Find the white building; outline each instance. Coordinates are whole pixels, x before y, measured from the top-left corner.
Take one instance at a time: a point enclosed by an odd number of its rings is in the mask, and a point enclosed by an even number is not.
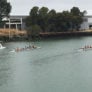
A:
[[[24,21],[27,16],[10,16],[10,17],[5,19],[4,21],[6,21],[4,27],[4,28],[15,29],[23,30],[26,29],[25,22]]]
[[[92,16],[85,16],[84,19],[84,21],[81,25],[81,29],[83,30],[87,30],[92,29]]]

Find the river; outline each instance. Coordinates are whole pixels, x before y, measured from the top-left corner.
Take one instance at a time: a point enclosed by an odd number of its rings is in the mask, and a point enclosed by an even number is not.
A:
[[[91,36],[89,37],[68,38],[56,39],[50,39],[32,42],[11,42],[3,43],[3,45],[7,48],[0,50],[0,92],[92,92],[92,50],[85,51],[79,50],[78,49],[86,45],[92,45],[92,38]],[[17,47],[24,47],[30,45],[28,44],[32,45],[33,44],[41,48],[35,49],[27,50],[19,52],[11,52],[11,50]]]

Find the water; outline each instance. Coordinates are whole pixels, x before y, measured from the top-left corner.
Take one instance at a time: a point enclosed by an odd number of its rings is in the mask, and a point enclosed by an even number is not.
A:
[[[92,92],[92,50],[84,51],[79,51],[78,48],[82,47],[85,45],[92,45],[92,37],[82,37],[78,38],[73,38],[46,40],[35,42],[11,42],[2,44],[7,48],[0,50],[0,92]],[[22,47],[30,45],[28,44],[33,44],[42,48],[38,49],[36,49],[24,51],[16,53],[10,52],[13,49],[17,47]]]

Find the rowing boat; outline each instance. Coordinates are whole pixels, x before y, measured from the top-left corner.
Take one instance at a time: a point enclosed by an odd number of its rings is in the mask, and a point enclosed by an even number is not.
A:
[[[78,48],[85,51],[88,50],[92,50],[92,47],[87,47],[89,48],[82,47],[84,48]]]

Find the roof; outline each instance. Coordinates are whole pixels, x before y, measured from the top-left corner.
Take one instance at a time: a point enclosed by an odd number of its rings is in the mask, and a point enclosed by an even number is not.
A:
[[[22,15],[12,15],[11,14],[10,19],[20,19],[20,18],[24,19],[28,16],[25,15],[24,16]]]

